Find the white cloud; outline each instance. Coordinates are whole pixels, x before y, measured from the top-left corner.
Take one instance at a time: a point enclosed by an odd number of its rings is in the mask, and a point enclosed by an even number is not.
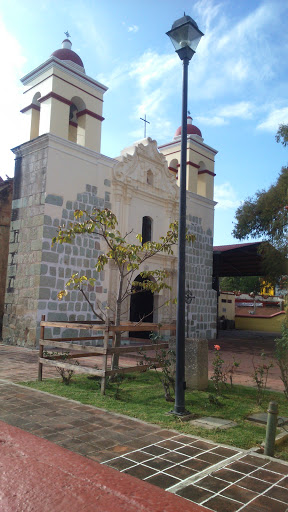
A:
[[[128,32],[132,32],[134,33],[138,32],[139,28],[137,25],[133,25],[128,27]]]
[[[288,122],[288,107],[283,107],[285,108],[280,108],[272,110],[268,115],[265,120],[261,122],[257,125],[257,129],[271,132],[275,132],[274,133],[278,130],[279,124],[287,124]]]
[[[177,55],[173,54],[163,55],[158,54],[155,51],[147,50],[138,60],[131,63],[131,70],[129,76],[138,80],[140,86],[144,88],[150,86],[152,82],[159,80],[167,79],[169,74],[175,67],[179,66],[179,61]]]
[[[217,110],[219,116],[228,118],[235,117],[239,118],[248,119],[252,118],[253,114],[254,107],[252,103],[243,101],[237,103],[224,106],[218,109]]]
[[[240,201],[237,197],[236,192],[233,187],[229,182],[227,182],[220,185],[215,185],[214,198],[217,204],[216,208],[221,209],[235,209],[240,205]]]
[[[199,123],[210,126],[220,126],[228,124],[228,121],[223,118],[224,117],[214,116],[198,116],[194,118],[199,122]]]
[[[23,54],[22,49],[18,42],[7,30],[2,20],[0,18],[0,48],[9,48],[8,52],[3,51],[1,57],[1,64],[3,72],[3,77],[1,81],[0,89],[2,101],[1,102],[1,114],[2,122],[0,125],[0,136],[2,148],[6,148],[1,153],[1,162],[0,173],[4,178],[6,174],[12,177],[14,168],[14,156],[9,149],[27,140],[25,125],[25,116],[18,111],[23,108],[22,101],[23,86],[19,83],[19,77],[23,75],[23,68],[26,60]],[[13,105],[10,104],[9,98],[13,98]]]

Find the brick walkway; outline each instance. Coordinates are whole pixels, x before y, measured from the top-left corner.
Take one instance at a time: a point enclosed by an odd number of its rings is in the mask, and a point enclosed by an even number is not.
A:
[[[191,436],[185,435],[137,420],[27,388],[15,384],[10,380],[31,379],[36,378],[37,370],[36,353],[23,348],[0,346],[0,397],[1,401],[0,420],[35,435],[35,444],[40,436],[60,446],[106,465],[167,490],[193,502],[200,504],[215,512],[235,512],[239,510],[247,512],[285,512],[288,506],[288,465],[256,454],[251,455],[245,451],[219,445]],[[54,376],[54,370],[45,369],[46,377],[51,371]]]

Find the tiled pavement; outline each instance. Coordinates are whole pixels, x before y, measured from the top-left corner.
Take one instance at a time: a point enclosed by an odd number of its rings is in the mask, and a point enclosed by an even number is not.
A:
[[[231,512],[242,510],[246,512],[285,512],[288,507],[288,465],[232,448],[223,446],[194,437],[180,434],[175,431],[165,429],[123,416],[24,387],[1,379],[0,384],[0,420],[29,432],[37,436],[45,438],[63,447],[167,490],[203,506],[212,511]]]
[[[17,385],[10,382],[35,378],[37,374],[37,352],[22,348],[0,346],[0,402],[0,420],[51,441],[63,447],[167,490],[194,502],[202,505],[215,512],[232,512],[240,510],[247,512],[288,512],[288,465],[265,457],[228,447],[224,447],[211,442],[165,429],[123,416]],[[46,376],[55,375],[54,369],[45,370]]]

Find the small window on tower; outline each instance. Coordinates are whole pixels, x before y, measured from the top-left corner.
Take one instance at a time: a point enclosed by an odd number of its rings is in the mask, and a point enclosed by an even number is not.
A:
[[[148,216],[144,216],[142,222],[142,245],[147,242],[152,240],[152,219],[149,217]]]
[[[148,170],[147,173],[147,184],[149,185],[153,185],[153,174],[151,170]]]

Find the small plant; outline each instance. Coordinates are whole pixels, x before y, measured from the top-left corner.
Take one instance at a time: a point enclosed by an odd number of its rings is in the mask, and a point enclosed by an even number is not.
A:
[[[71,359],[70,353],[68,352],[58,353],[60,352],[52,352],[44,351],[43,353],[44,357],[49,359],[56,360],[66,361],[69,360],[69,364],[76,365],[74,366],[79,366],[79,362],[76,360]],[[58,367],[56,367],[57,372],[59,373],[62,379],[62,383],[66,384],[64,385],[69,385],[75,370]]]
[[[279,367],[281,375],[281,379],[284,385],[284,395],[288,401],[288,327],[284,324],[282,327],[282,333],[281,337],[276,339],[276,350],[275,352],[277,364]]]
[[[156,346],[155,354],[153,360],[144,352],[140,350],[139,352],[144,359],[139,363],[140,365],[145,362],[149,364],[149,369],[154,369],[158,378],[163,386],[165,396],[165,400],[169,402],[173,402],[174,400],[171,394],[171,387],[175,392],[175,380],[172,369],[176,356],[175,351],[165,349],[161,349]],[[162,341],[161,336],[157,333],[150,333],[150,339],[156,344]]]
[[[259,364],[255,365],[253,360],[253,365],[254,371],[252,375],[252,377],[256,384],[257,388],[257,404],[260,405],[262,403],[267,385],[267,382],[270,369],[273,367],[273,363],[271,362],[267,364],[266,365],[265,360],[266,356],[264,352],[261,355],[263,362]]]
[[[232,363],[230,362],[226,367],[223,372],[224,382],[225,386],[228,379],[229,377],[230,382],[230,386],[233,387],[233,377],[235,373],[239,367],[240,366],[240,362],[237,362],[234,357]]]
[[[213,374],[211,378],[212,381],[217,395],[221,395],[222,389],[225,377],[223,371],[223,367],[224,361],[220,355],[219,351],[221,347],[218,345],[214,345],[214,358],[212,362],[213,368]]]
[[[210,404],[215,406],[218,407],[223,407],[223,403],[221,402],[220,402],[219,398],[212,393],[209,393],[208,398]]]

